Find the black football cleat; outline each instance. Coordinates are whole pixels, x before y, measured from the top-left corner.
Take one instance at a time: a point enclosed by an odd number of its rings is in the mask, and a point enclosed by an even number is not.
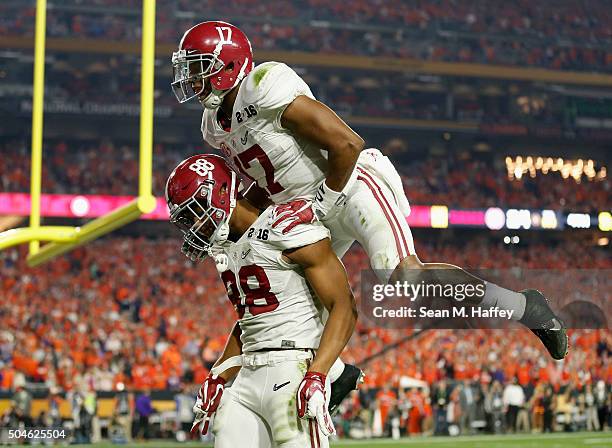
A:
[[[527,289],[520,292],[526,296],[526,305],[524,315],[519,321],[524,325],[530,329],[542,342],[554,360],[561,360],[568,354],[568,343],[567,330],[563,321],[556,316],[550,307],[548,301],[540,291],[533,289]]]
[[[331,393],[329,407],[328,407],[330,414],[333,414],[337,409],[339,405],[343,400],[352,390],[356,390],[364,381],[365,373],[355,365],[345,364],[344,370],[337,380],[331,384]]]

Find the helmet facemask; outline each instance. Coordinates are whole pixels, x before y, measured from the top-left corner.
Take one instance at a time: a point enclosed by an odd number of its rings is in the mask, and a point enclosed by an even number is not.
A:
[[[228,212],[213,206],[211,200],[214,181],[208,181],[200,186],[190,199],[172,209],[170,215],[170,221],[178,227],[183,234],[184,243],[182,251],[193,261],[201,260],[207,256],[212,246],[226,241],[229,235],[229,221],[235,206],[234,192],[235,186],[235,173],[232,173],[232,185],[228,187],[233,191],[228,191],[230,206]]]
[[[206,107],[214,108],[219,106],[227,91],[221,91],[212,87],[212,84],[206,82],[207,79],[217,74],[222,71],[226,65],[214,54],[199,54],[187,55],[187,50],[180,50],[173,53],[172,59],[173,71],[173,81],[171,84],[173,91],[180,104],[202,95],[209,85],[212,91],[200,102]],[[194,83],[201,82],[202,87],[198,90],[194,90]]]
[[[173,91],[180,104],[197,97],[202,105],[208,109],[217,109],[222,103],[224,98],[246,75],[253,68],[253,63],[248,64],[248,58],[240,64],[240,68],[229,88],[222,90],[215,88],[209,80],[224,70],[233,71],[235,67],[233,60],[226,65],[219,57],[219,53],[202,53],[187,55],[187,50],[180,50],[173,53],[172,59],[174,80],[171,84]],[[193,87],[198,81],[203,86],[197,90]],[[210,91],[204,98],[199,97],[210,87]]]
[[[229,213],[212,205],[210,200],[213,186],[212,182],[202,185],[191,198],[173,209],[170,214],[170,221],[178,227],[183,234],[183,252],[189,251],[188,257],[194,261],[203,259],[209,254],[211,247],[215,244],[220,244],[226,241],[229,235],[229,221],[235,206],[235,200],[230,199]]]

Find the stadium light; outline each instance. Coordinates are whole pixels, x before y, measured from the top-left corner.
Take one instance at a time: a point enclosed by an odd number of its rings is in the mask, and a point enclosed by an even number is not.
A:
[[[607,212],[600,212],[598,216],[598,226],[601,231],[612,231],[612,215],[611,213],[606,211]]]
[[[556,213],[552,210],[543,210],[542,213],[541,223],[541,227],[544,229],[556,229],[558,226],[558,222]]]
[[[591,227],[591,218],[589,214],[585,213],[569,213],[566,218],[566,223],[569,227],[574,228],[582,228],[586,229]]]
[[[443,205],[435,205],[431,207],[430,213],[431,223],[431,228],[448,228],[449,222],[449,218],[448,207]]]
[[[503,228],[506,222],[505,212],[500,208],[496,207],[492,207],[487,209],[485,213],[485,226],[491,230],[499,230]]]
[[[508,209],[506,212],[506,227],[513,230],[522,228],[527,229],[531,229],[531,212],[527,209]]]

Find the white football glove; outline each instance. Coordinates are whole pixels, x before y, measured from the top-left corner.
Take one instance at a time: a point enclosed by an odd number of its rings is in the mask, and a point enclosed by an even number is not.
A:
[[[296,401],[298,414],[299,418],[308,418],[315,419],[322,433],[325,437],[336,433],[328,408],[331,392],[331,384],[329,379],[324,374],[308,371],[300,384],[297,391]]]
[[[210,420],[216,411],[220,403],[226,381],[219,376],[209,375],[204,382],[198,392],[196,402],[193,409],[195,415],[193,424],[190,432],[193,434],[200,430],[200,425],[203,423],[200,434],[205,435],[208,431]]]

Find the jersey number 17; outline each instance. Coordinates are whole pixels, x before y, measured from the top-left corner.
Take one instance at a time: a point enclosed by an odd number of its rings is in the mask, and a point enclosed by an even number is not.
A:
[[[259,145],[255,144],[235,157],[234,158],[236,165],[242,173],[254,181],[253,177],[248,174],[246,170],[250,168],[252,160],[258,160],[265,173],[266,181],[266,185],[264,188],[272,195],[282,192],[284,189],[274,178],[274,167],[268,156]]]

